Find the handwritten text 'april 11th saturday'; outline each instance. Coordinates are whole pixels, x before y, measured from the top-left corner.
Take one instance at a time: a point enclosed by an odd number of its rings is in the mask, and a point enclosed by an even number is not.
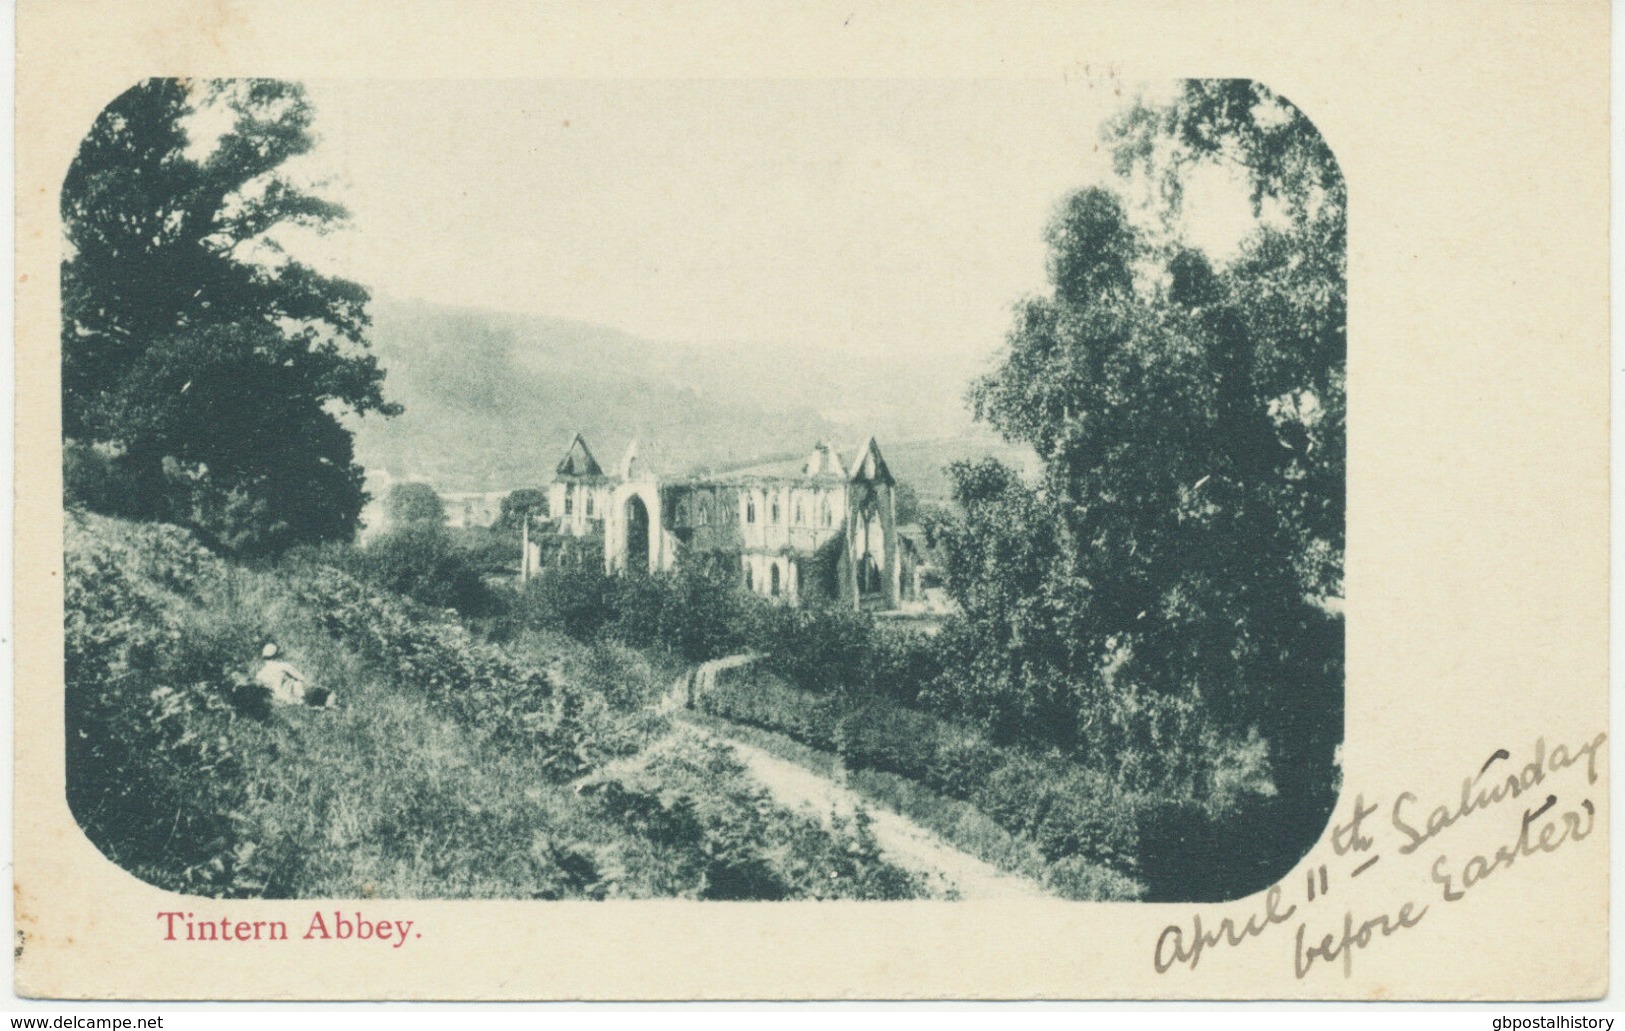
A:
[[[1391,852],[1397,862],[1425,862],[1433,893],[1372,916],[1357,915],[1351,908],[1326,923],[1311,925],[1323,913],[1332,878],[1325,864],[1308,871],[1305,892],[1298,901],[1288,901],[1289,891],[1279,883],[1265,893],[1261,912],[1205,923],[1199,913],[1186,923],[1168,925],[1158,934],[1152,958],[1158,974],[1180,966],[1195,969],[1206,950],[1240,947],[1252,939],[1272,937],[1275,926],[1297,924],[1292,934],[1294,975],[1302,980],[1321,967],[1341,965],[1345,977],[1352,973],[1355,952],[1420,924],[1434,905],[1461,903],[1486,879],[1584,840],[1594,829],[1597,805],[1585,795],[1598,778],[1599,754],[1606,733],[1575,746],[1560,744],[1548,748],[1545,738],[1538,738],[1522,766],[1508,749],[1496,748],[1475,772],[1464,777],[1459,798],[1430,804],[1409,791],[1399,793],[1390,803],[1367,802],[1363,794],[1355,796],[1351,813],[1331,825],[1331,845],[1337,857],[1348,857],[1350,879],[1360,876]],[[1489,852],[1464,854],[1451,850],[1440,836],[1459,823],[1487,813],[1507,823],[1506,841]],[[1579,773],[1565,775],[1572,766],[1584,771],[1584,783],[1577,783]],[[1517,812],[1516,822],[1504,819],[1507,812]]]

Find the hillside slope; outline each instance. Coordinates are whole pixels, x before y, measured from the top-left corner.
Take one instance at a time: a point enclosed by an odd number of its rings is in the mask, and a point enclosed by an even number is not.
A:
[[[939,460],[997,452],[1004,445],[972,424],[962,402],[963,375],[922,362],[905,369],[863,367],[852,359],[786,361],[783,352],[742,344],[682,345],[646,340],[606,327],[539,316],[384,299],[374,302],[373,348],[386,372],[386,395],[405,406],[405,414],[388,420],[371,417],[355,421],[358,460],[376,480],[423,478],[445,491],[496,491],[544,482],[575,431],[582,431],[606,466],[614,464],[633,437],[654,469],[670,474],[803,453],[819,439],[849,450],[870,432],[878,436],[900,477],[920,480],[923,494],[942,494]],[[928,460],[914,463],[905,443]]]
[[[700,367],[699,357],[671,355],[665,347],[607,328],[566,321],[425,304],[386,301],[375,304],[374,349],[387,373],[386,394],[406,407],[404,414],[392,420],[362,419],[356,424],[358,459],[371,472],[385,472],[393,478],[423,477],[445,490],[493,490],[538,483],[546,477],[576,431],[582,431],[606,463],[617,461],[630,439],[638,437],[642,454],[658,468],[683,469],[700,464],[748,458],[764,450],[801,449],[818,438],[849,433],[804,403],[751,403],[748,390]]]
[[[65,667],[69,805],[87,836],[113,863],[164,889],[216,897],[553,898],[909,898],[925,892],[922,881],[884,861],[860,820],[832,826],[778,807],[724,748],[685,736],[646,706],[663,691],[669,673],[628,649],[536,633],[503,647],[481,640],[446,613],[424,610],[311,561],[252,571],[215,558],[179,529],[69,512],[65,544]],[[275,705],[252,677],[261,645],[276,640],[310,683],[338,693],[335,710]]]

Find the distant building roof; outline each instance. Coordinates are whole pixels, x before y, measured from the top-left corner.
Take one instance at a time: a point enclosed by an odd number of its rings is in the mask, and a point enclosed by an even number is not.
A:
[[[869,436],[858,450],[851,465],[850,480],[868,480],[892,484],[896,483],[873,436]]]
[[[621,463],[620,476],[623,481],[643,481],[655,479],[655,473],[646,460],[640,454],[638,441],[635,437],[630,443]]]
[[[723,471],[713,475],[699,478],[709,481],[734,483],[756,481],[819,480],[838,483],[846,479],[846,470],[839,451],[821,440],[805,458],[789,458]]]
[[[603,470],[591,452],[581,435],[577,432],[565,456],[556,469],[556,474],[560,476],[585,477],[598,477],[604,475]]]
[[[846,471],[839,452],[827,443],[820,441],[815,445],[813,450],[804,463],[803,474],[815,478],[824,476],[844,478]]]
[[[707,473],[693,473],[666,481],[694,486],[769,482],[818,481],[832,485],[853,481],[895,482],[874,438],[870,435],[859,447],[851,464],[846,463],[838,449],[820,440],[805,458],[789,458]],[[604,471],[593,455],[579,432],[556,470],[558,477],[577,478],[607,477]],[[633,440],[621,464],[620,475],[621,480],[644,480],[657,478],[639,453],[638,442]]]

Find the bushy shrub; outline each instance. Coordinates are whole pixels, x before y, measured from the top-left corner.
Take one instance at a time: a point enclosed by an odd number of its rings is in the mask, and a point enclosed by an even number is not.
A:
[[[751,612],[760,602],[715,567],[693,566],[655,579],[661,586],[663,595],[660,622],[662,643],[671,651],[690,662],[698,662],[739,652],[750,647],[747,632]],[[629,639],[632,631],[622,617],[622,639]]]
[[[930,717],[884,701],[868,699],[842,713],[837,740],[837,750],[851,765],[889,771],[927,783],[934,768],[941,734],[940,723]]]
[[[630,575],[615,578],[608,598],[616,615],[607,628],[608,635],[631,646],[669,652],[695,663],[736,651],[741,643],[734,626],[737,588],[707,576],[703,571],[685,570],[680,572]]]
[[[749,631],[759,602],[717,569],[698,564],[671,572],[609,576],[595,563],[549,567],[527,583],[518,604],[519,622],[528,627],[557,630],[583,641],[613,639],[633,647],[666,652],[692,663],[735,653],[750,646]]]
[[[616,583],[596,564],[551,567],[527,582],[519,603],[520,623],[534,628],[555,629],[579,640],[591,640],[600,635],[616,616],[613,591]]]
[[[1139,837],[1134,800],[1115,790],[1108,777],[1095,771],[1083,770],[1060,771],[1051,763],[1044,781],[1030,785],[1042,799],[1043,815],[1030,834],[1046,857],[1053,861],[1069,857],[1076,857],[1124,871],[1134,871],[1138,864]]]
[[[1105,773],[1078,768],[1059,760],[1007,750],[1002,763],[995,767],[985,781],[970,792],[969,800],[1003,826],[1034,841],[1050,863],[1073,856],[1132,875],[1137,870],[1139,853],[1138,797],[1123,793]]]
[[[843,607],[805,608],[765,605],[759,608],[749,634],[752,647],[767,654],[767,667],[803,689],[819,693],[846,692],[867,689],[872,668],[868,661],[874,624],[872,616]]]
[[[1275,791],[1270,748],[1257,732],[1226,733],[1226,725],[1199,694],[1171,695],[1147,690],[1121,673],[1122,655],[1109,656],[1092,670],[1068,675],[1055,666],[1029,662],[1012,666],[1010,655],[980,628],[962,619],[950,619],[932,644],[938,651],[938,671],[919,694],[918,707],[975,728],[996,743],[1059,753],[1077,765],[1109,771],[1118,791],[1175,798],[1195,798],[1221,810],[1251,796],[1269,796]]]
[[[875,692],[909,706],[919,705],[923,692],[943,675],[945,667],[943,650],[937,647],[933,637],[917,630],[877,625],[870,641],[868,682]]]
[[[944,793],[957,798],[970,798],[980,785],[985,784],[1004,760],[986,741],[970,731],[950,727],[942,729],[935,737],[935,747],[925,766],[923,780],[940,786]]]
[[[931,641],[941,671],[919,690],[918,705],[933,713],[974,727],[1000,742],[1055,743],[1055,728],[1030,726],[1031,699],[1018,686],[1017,670],[1011,668],[1008,651],[980,625],[958,617],[946,620],[940,633]]]
[[[1172,900],[1205,902],[1228,901],[1249,894],[1303,857],[1324,832],[1328,817],[1315,815],[1308,819],[1283,796],[1248,795],[1227,809],[1220,811],[1198,799],[1146,799],[1141,808],[1141,869],[1150,901]]]
[[[1076,901],[1135,901],[1145,898],[1145,886],[1132,878],[1109,868],[1092,863],[1079,855],[1061,859],[1048,867],[1044,880],[1045,887],[1056,895]]]
[[[519,548],[517,542],[507,539],[497,528],[473,526],[449,529],[448,533],[470,567],[488,584],[493,581],[511,585],[516,582],[519,571]]]
[[[616,711],[633,712],[658,700],[670,687],[674,674],[671,669],[658,667],[645,653],[614,641],[598,641],[587,645],[572,671],[581,690],[602,698]]]
[[[386,590],[406,596],[433,608],[452,608],[467,615],[479,615],[489,612],[494,604],[479,568],[468,551],[459,546],[447,529],[435,522],[417,521],[404,523],[376,535],[354,554],[351,571]]]

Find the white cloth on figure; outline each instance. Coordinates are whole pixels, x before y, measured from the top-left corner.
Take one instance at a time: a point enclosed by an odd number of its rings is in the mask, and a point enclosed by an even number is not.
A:
[[[256,681],[268,689],[274,702],[293,705],[303,704],[305,700],[306,683],[302,674],[289,663],[274,659],[265,662],[255,676]]]

